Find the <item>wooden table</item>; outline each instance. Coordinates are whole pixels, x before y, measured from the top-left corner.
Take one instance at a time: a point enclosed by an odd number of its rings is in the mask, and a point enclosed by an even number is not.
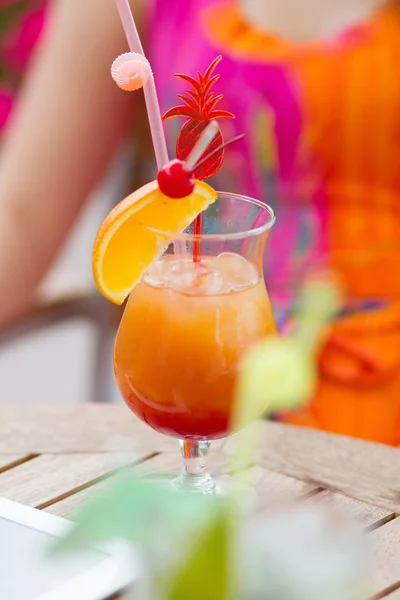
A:
[[[157,434],[131,416],[124,406],[102,405],[49,406],[0,404],[0,496],[8,498],[62,516],[67,516],[118,468],[134,468],[146,473],[177,471],[181,465],[176,441]],[[247,470],[248,479],[258,488],[261,509],[277,491],[289,499],[299,498],[304,502],[313,502],[316,498],[331,503],[356,517],[372,538],[374,550],[373,587],[376,599],[400,600],[400,511],[400,454],[398,449],[305,429],[264,422],[260,424],[263,440],[256,463]],[[210,457],[211,472],[229,470],[231,442],[216,442]]]

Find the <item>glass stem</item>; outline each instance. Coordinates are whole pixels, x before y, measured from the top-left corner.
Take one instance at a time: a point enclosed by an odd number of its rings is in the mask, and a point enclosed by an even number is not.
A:
[[[215,492],[215,484],[206,468],[207,457],[210,446],[210,442],[205,441],[187,440],[180,440],[180,447],[183,460],[183,467],[181,475],[174,480],[174,486],[182,490],[190,491],[207,494]]]

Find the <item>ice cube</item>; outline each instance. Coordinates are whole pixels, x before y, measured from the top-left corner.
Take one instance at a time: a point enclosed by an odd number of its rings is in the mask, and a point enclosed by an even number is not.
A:
[[[243,257],[237,254],[228,252],[223,252],[212,260],[212,267],[224,275],[225,280],[232,291],[236,291],[253,285],[258,282],[259,277],[255,267]]]
[[[176,262],[168,272],[167,277],[168,286],[178,292],[189,295],[215,295],[223,292],[225,288],[225,279],[222,273],[214,269],[205,261],[194,263],[192,259]]]
[[[194,281],[191,286],[187,288],[188,289],[183,292],[192,295],[215,295],[220,294],[226,291],[226,284],[224,275],[220,272],[209,267],[201,267],[197,269]]]
[[[145,272],[143,277],[145,282],[149,285],[153,287],[160,288],[166,287],[166,275],[171,267],[171,262],[166,259],[161,259],[156,261],[149,266]]]
[[[191,259],[185,259],[173,261],[167,274],[166,275],[166,281],[168,286],[176,291],[181,292],[185,288],[192,286],[194,282],[196,274],[195,271],[195,265]]]
[[[144,274],[144,281],[148,284],[154,287],[164,288],[169,287],[170,276],[172,277],[183,269],[182,268],[181,261],[176,259],[172,256],[165,256],[160,259],[152,263],[147,269]],[[190,263],[189,258],[186,262]]]

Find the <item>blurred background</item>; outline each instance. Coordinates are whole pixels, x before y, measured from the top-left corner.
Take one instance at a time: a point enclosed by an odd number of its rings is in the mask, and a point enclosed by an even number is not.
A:
[[[316,402],[302,414],[287,416],[288,421],[397,444],[400,433],[400,303],[400,287],[396,273],[400,260],[400,218],[398,214],[400,129],[400,4],[398,0],[307,0],[307,9],[295,0],[184,0],[139,0],[131,2],[156,78],[162,113],[175,105],[185,89],[173,74],[204,72],[219,53],[224,56],[217,69],[222,78],[214,88],[219,109],[235,113],[236,119],[220,119],[225,138],[245,133],[242,143],[226,151],[224,167],[212,183],[218,189],[232,190],[267,201],[277,211],[277,223],[268,242],[264,272],[278,324],[282,330],[292,318],[297,291],[309,272],[321,265],[340,274],[346,295],[346,319],[339,315],[320,371],[322,383]],[[9,0],[0,0],[0,402],[119,402],[112,372],[112,344],[121,311],[100,297],[92,282],[91,263],[92,245],[97,229],[110,209],[133,189],[154,178],[142,93],[128,94],[119,90],[109,75],[113,59],[128,48],[113,0]],[[183,120],[171,119],[165,127],[172,155]],[[341,411],[337,410],[337,398],[342,398]]]

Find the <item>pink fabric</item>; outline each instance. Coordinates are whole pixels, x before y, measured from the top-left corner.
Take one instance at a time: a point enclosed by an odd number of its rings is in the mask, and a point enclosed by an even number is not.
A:
[[[12,113],[16,96],[31,57],[43,31],[46,20],[46,0],[30,0],[26,2],[19,0],[0,0],[0,21],[6,20],[7,28],[0,28],[0,63],[1,67],[0,74],[0,132],[5,128]]]
[[[14,94],[11,86],[7,84],[0,84],[0,131],[5,127],[11,114],[14,103]]]
[[[30,58],[43,30],[45,21],[45,6],[40,6],[24,13],[6,35],[2,45],[2,58],[9,69],[18,74],[22,72],[27,66]]]

